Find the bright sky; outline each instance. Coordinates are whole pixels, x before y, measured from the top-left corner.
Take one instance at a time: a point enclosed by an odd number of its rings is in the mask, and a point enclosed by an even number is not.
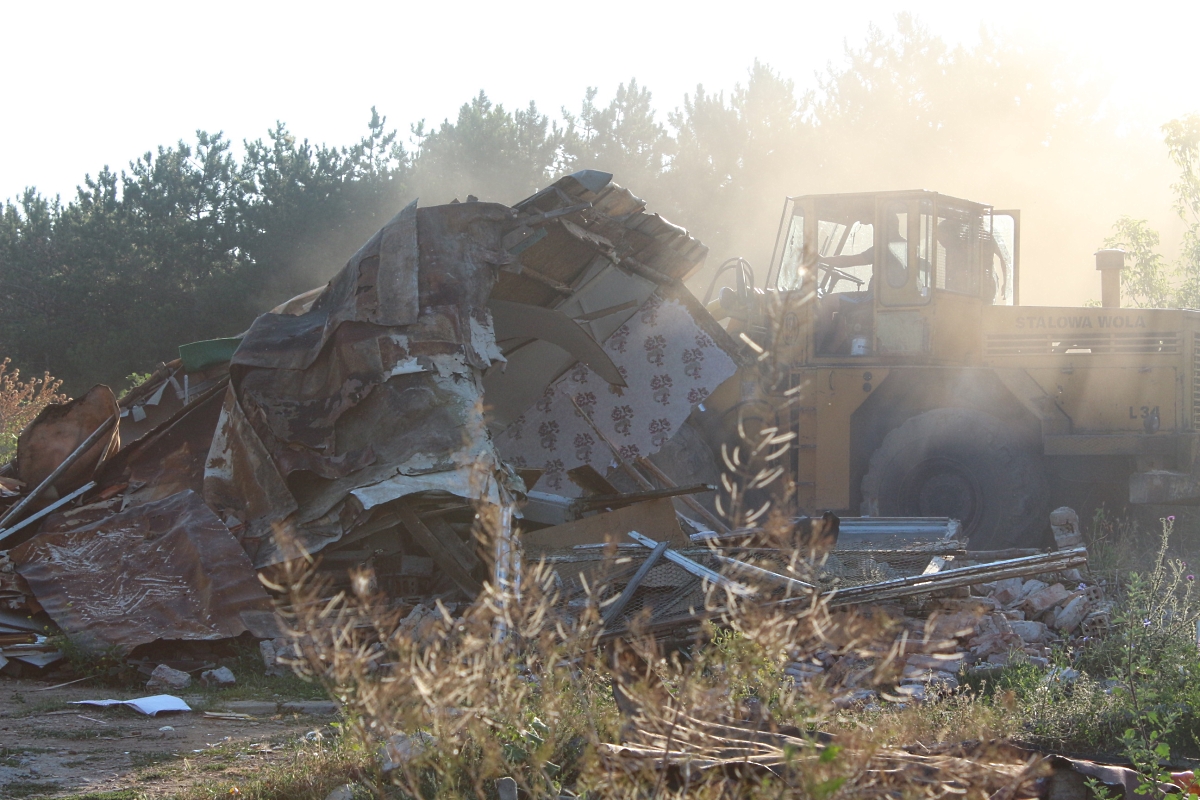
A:
[[[602,102],[631,75],[652,89],[662,116],[699,82],[709,89],[730,89],[756,57],[807,87],[828,61],[840,59],[844,42],[860,45],[871,21],[891,30],[894,14],[913,6],[887,2],[719,2],[655,3],[644,0],[477,2],[305,3],[208,0],[202,3],[154,2],[22,3],[0,0],[0,47],[6,77],[0,103],[0,201],[33,184],[47,194],[69,195],[84,176],[107,164],[118,170],[144,150],[193,136],[195,129],[222,130],[235,141],[261,136],[278,119],[309,140],[345,144],[361,136],[373,104],[403,131],[414,120],[439,121],[481,89],[509,107],[533,100],[554,117],[563,104],[576,111],[587,85],[598,86]],[[976,40],[981,24],[1015,37],[1051,37],[1085,62],[1114,71],[1113,102],[1154,128],[1172,117],[1200,109],[1200,81],[1194,79],[1194,33],[1200,26],[1200,2],[1097,3],[1029,2],[966,3],[924,0],[916,11],[923,22],[950,42]]]

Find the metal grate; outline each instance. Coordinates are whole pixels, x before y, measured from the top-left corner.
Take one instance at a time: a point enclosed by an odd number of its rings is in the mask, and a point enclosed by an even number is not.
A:
[[[1177,354],[1180,350],[1180,335],[1176,332],[1109,331],[1080,332],[1049,331],[1047,332],[1007,334],[988,334],[985,338],[985,355],[990,356],[1071,354],[1076,355],[1101,354]]]
[[[648,551],[629,545],[621,545],[615,558],[607,557],[600,549],[561,551],[547,558],[558,574],[559,601],[555,610],[569,618],[579,614],[598,595],[602,602],[616,599]],[[922,574],[936,551],[944,551],[949,546],[957,546],[956,542],[920,543],[895,550],[836,550],[812,573],[791,576],[814,582],[823,590],[869,584],[892,578]],[[672,562],[661,562],[651,569],[623,612],[613,623],[612,630],[622,629],[638,618],[655,623],[689,616],[705,607],[706,593],[700,580]],[[782,575],[790,575],[787,556],[776,550],[735,548],[724,552]],[[712,552],[706,546],[679,549],[682,554],[711,569],[722,571],[722,565],[711,558]],[[745,581],[744,576],[734,576],[736,580]]]

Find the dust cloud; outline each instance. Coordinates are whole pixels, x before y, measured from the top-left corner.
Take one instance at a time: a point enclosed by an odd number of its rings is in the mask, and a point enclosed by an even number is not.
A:
[[[1075,60],[1051,44],[1026,42],[983,32],[977,44],[952,46],[927,31],[915,17],[901,15],[892,34],[872,26],[858,45],[848,45],[842,60],[804,82],[756,62],[733,91],[713,94],[700,87],[683,98],[657,97],[631,79],[606,106],[590,89],[582,109],[547,116],[534,105],[511,113],[490,104],[483,93],[464,105],[457,120],[430,127],[419,142],[410,140],[411,171],[402,194],[341,230],[337,241],[306,252],[303,287],[289,274],[288,286],[303,289],[318,282],[353,249],[357,238],[416,196],[423,205],[476,197],[512,204],[563,174],[590,167],[609,172],[671,221],[687,228],[712,249],[705,268],[688,282],[701,295],[718,265],[732,255],[748,258],[760,283],[765,279],[785,197],[804,194],[925,189],[1021,212],[1021,304],[1077,306],[1101,296],[1093,256],[1122,214],[1145,220],[1162,233],[1167,258],[1183,227],[1172,207],[1171,183],[1176,179],[1157,121],[1113,106],[1104,70]]]

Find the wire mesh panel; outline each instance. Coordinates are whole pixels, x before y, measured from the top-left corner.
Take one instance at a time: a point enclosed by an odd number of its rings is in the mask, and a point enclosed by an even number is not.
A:
[[[764,597],[780,597],[789,591],[795,595],[795,583],[788,589],[787,580],[809,583],[821,591],[877,583],[885,580],[923,574],[934,556],[952,551],[960,545],[952,540],[906,542],[909,546],[883,550],[877,546],[888,540],[874,535],[871,548],[839,549],[811,563],[795,553],[772,548],[695,546],[675,551],[701,566],[722,573],[751,588]],[[559,612],[576,618],[592,605],[601,616],[616,601],[650,553],[646,547],[624,544],[605,548],[585,548],[557,551],[547,557],[555,568],[560,593]],[[637,621],[654,625],[676,619],[687,620],[704,611],[708,598],[704,581],[678,564],[663,560],[653,566],[642,578],[623,609],[606,626],[611,632],[628,628]],[[767,573],[749,577],[736,569],[732,571],[716,556],[721,555],[759,568]],[[721,601],[719,592],[712,600]]]

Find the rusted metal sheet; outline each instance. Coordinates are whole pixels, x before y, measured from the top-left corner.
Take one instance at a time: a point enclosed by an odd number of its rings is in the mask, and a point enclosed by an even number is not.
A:
[[[283,520],[299,545],[314,553],[365,520],[369,509],[415,492],[437,490],[464,497],[495,500],[520,484],[502,465],[482,424],[482,371],[501,359],[487,302],[498,268],[512,259],[500,246],[504,234],[513,224],[511,210],[498,204],[466,203],[420,209],[410,206],[358,251],[320,294],[309,302],[285,304],[280,310],[300,313],[268,313],[257,318],[234,357],[231,396],[208,458],[207,498],[222,513],[247,525],[243,539],[256,567],[264,567],[285,557],[271,539],[271,525]],[[266,481],[250,481],[232,473],[240,466],[247,475],[267,471]]]
[[[105,385],[96,385],[81,397],[66,403],[46,406],[19,436],[16,461],[17,475],[30,489],[42,482],[80,445],[100,426],[120,413],[113,392]],[[110,435],[97,442],[60,476],[42,496],[43,501],[52,501],[87,482],[101,461],[118,450],[120,446],[118,428],[114,427]]]
[[[506,206],[489,203],[468,203],[432,207],[415,210],[419,254],[418,291],[420,314],[408,336],[409,341],[442,344],[441,353],[457,349],[480,366],[487,366],[469,348],[472,314],[482,324],[481,311],[485,306],[498,267],[512,260],[500,247],[501,237],[512,214]],[[307,311],[298,315],[264,314],[256,319],[231,361],[236,366],[302,370],[311,366],[343,323],[377,324],[383,327],[408,327],[378,324],[380,304],[379,284],[383,230],[375,234],[331,281]],[[388,263],[399,269],[405,259],[389,255]],[[423,351],[404,355],[430,355],[439,350],[427,346]],[[385,274],[382,279],[390,285],[403,281]]]
[[[134,507],[78,529],[47,531],[10,552],[12,562],[48,615],[82,646],[99,649],[115,646],[126,650],[159,639],[219,639],[235,637],[249,630],[242,613],[270,611],[271,604],[242,548],[232,534],[195,492],[188,490],[156,502]]]
[[[377,304],[374,310],[369,313],[370,321],[384,326],[411,325],[417,321],[420,309],[419,300],[419,255],[417,221],[417,201],[414,200],[380,231],[379,257],[374,284]]]
[[[203,495],[209,506],[231,526],[243,526],[243,536],[258,538],[268,535],[267,527],[285,518],[299,507],[255,431],[247,420],[231,386],[223,398],[220,414],[203,467]]]
[[[612,456],[599,441],[588,451],[590,424],[573,417],[576,404],[605,416],[600,422],[631,458],[655,451],[732,368],[733,344],[677,282],[702,262],[706,249],[684,231],[644,211],[644,203],[603,173],[587,171],[566,178],[514,207],[473,201],[426,208],[410,204],[362,246],[325,287],[298,296],[256,319],[227,364],[196,344],[121,403],[122,424],[135,431],[134,443],[103,464],[82,506],[66,505],[38,522],[42,533],[20,548],[22,571],[57,621],[92,644],[131,646],[155,638],[219,638],[244,631],[253,605],[266,597],[247,574],[334,545],[330,563],[344,564],[379,553],[470,555],[471,501],[509,506],[525,486],[492,440],[546,391],[566,402],[536,413],[564,417],[563,436],[579,433],[564,464],[545,450],[542,431],[534,455],[513,449],[514,461],[546,468],[547,484],[578,463],[605,467]],[[464,564],[456,578],[442,562],[439,570],[472,595],[478,577]],[[660,501],[665,526],[682,538],[669,500]],[[418,523],[379,526],[404,507]]]

